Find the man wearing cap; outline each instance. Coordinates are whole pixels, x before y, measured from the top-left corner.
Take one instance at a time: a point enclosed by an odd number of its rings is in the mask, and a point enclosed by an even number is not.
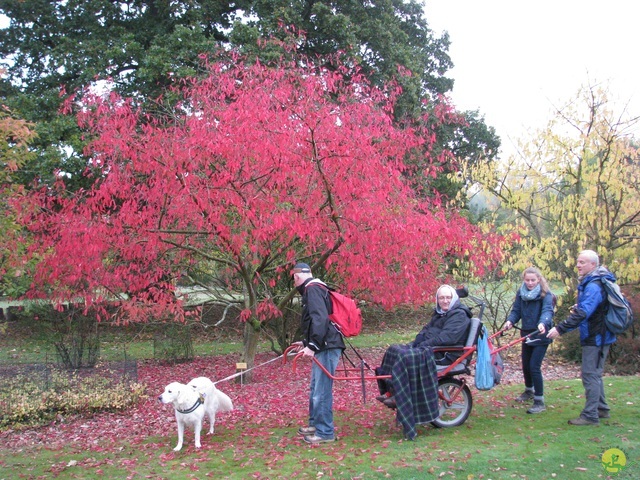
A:
[[[313,278],[309,265],[302,263],[297,263],[292,271],[294,283],[302,298],[301,328],[303,341],[294,343],[305,357],[314,357],[328,371],[334,376],[343,350],[345,346],[342,336],[329,320],[329,315],[332,311],[332,307],[328,289],[324,283],[317,279]],[[332,404],[333,404],[333,380],[323,372],[319,366],[314,362],[312,368],[309,402],[309,417],[308,426],[302,427],[298,430],[299,434],[303,435],[305,442],[312,444],[332,442],[336,439],[334,428]]]

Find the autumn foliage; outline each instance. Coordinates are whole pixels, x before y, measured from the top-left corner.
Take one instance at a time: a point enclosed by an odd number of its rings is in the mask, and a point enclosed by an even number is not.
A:
[[[435,192],[418,197],[406,182],[414,173],[407,165],[422,165],[424,178],[433,178],[450,159],[446,153],[432,159],[433,128],[440,123],[461,121],[445,106],[432,107],[422,121],[404,125],[393,121],[392,110],[399,91],[393,84],[382,90],[374,88],[355,69],[336,60],[320,68],[305,59],[269,67],[233,56],[209,62],[206,76],[183,83],[179,103],[160,102],[155,113],[141,111],[133,100],[107,93],[70,97],[66,105],[92,140],[87,155],[95,183],[91,189],[70,194],[61,179],[55,189],[41,189],[13,203],[23,222],[37,239],[29,254],[43,256],[30,295],[64,299],[83,297],[89,303],[120,298],[129,319],[141,320],[154,313],[183,315],[183,307],[173,294],[177,281],[197,265],[205,265],[224,291],[239,295],[245,318],[265,319],[278,314],[275,288],[297,258],[327,268],[343,281],[343,289],[386,305],[430,302],[437,282],[442,281],[458,260],[466,261],[471,273],[480,273],[499,256],[498,241],[483,234],[444,204]]]
[[[20,258],[12,267],[7,261],[9,256],[5,250],[18,235],[16,232],[19,228],[7,201],[13,196],[21,195],[21,185],[15,182],[13,176],[33,155],[29,148],[30,143],[37,137],[33,124],[17,117],[6,105],[0,105],[0,290],[3,295],[18,295],[23,292],[20,282],[16,280],[26,268],[27,263]],[[20,241],[19,245],[13,245],[13,253],[16,259],[23,250],[24,241]],[[0,68],[0,75],[4,74],[4,70]]]

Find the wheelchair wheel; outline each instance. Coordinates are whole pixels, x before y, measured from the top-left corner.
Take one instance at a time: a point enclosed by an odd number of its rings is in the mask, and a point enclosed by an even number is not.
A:
[[[472,408],[472,397],[469,387],[461,381],[451,377],[440,379],[438,383],[438,399],[440,415],[437,419],[431,422],[435,427],[441,428],[455,427],[463,424],[470,415]]]

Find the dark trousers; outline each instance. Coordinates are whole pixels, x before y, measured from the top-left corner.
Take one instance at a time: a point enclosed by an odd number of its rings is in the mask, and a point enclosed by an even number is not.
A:
[[[543,396],[544,392],[542,371],[541,366],[549,344],[545,345],[530,346],[523,342],[521,351],[522,369],[526,388],[532,388],[533,386],[535,396]]]
[[[582,417],[593,422],[599,422],[598,410],[609,411],[609,407],[606,401],[602,377],[604,369],[604,364],[608,354],[610,346],[608,345],[603,347],[593,346],[582,346],[582,362],[581,373],[582,381],[585,391],[585,406],[581,414]]]

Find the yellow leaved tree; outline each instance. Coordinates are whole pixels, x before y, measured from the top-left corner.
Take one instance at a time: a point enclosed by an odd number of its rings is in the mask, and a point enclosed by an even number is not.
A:
[[[499,221],[503,230],[517,231],[520,240],[514,244],[511,260],[504,270],[519,273],[528,265],[537,265],[551,280],[562,281],[570,299],[575,291],[575,259],[581,249],[593,249],[600,254],[604,264],[616,274],[621,284],[637,283],[640,278],[638,259],[640,251],[640,153],[638,140],[633,135],[638,133],[639,117],[630,114],[626,108],[616,111],[607,91],[597,86],[589,86],[581,89],[575,97],[557,111],[547,126],[526,142],[521,143],[518,154],[511,156],[506,162],[470,166],[466,177],[472,180],[474,187],[498,199],[497,205],[490,209],[492,222]]]

